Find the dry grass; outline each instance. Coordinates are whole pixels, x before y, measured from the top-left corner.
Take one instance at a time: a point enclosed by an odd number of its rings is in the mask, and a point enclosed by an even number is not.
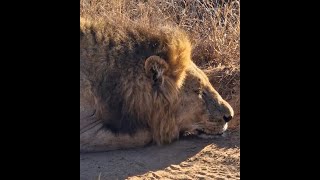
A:
[[[89,16],[93,18],[100,17],[104,17],[111,18],[115,17],[120,18],[124,21],[131,21],[151,26],[154,24],[172,24],[178,26],[188,32],[192,40],[193,46],[193,60],[206,72],[221,95],[228,100],[235,109],[237,115],[240,113],[240,0],[107,0],[80,0],[80,15],[84,17]]]

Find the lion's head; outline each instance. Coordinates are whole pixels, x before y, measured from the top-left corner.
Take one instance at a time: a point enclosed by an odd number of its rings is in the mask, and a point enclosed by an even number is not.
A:
[[[159,144],[170,142],[181,134],[188,135],[196,135],[200,137],[209,137],[206,135],[222,135],[228,126],[228,122],[234,117],[234,112],[231,106],[220,95],[211,84],[205,73],[192,62],[188,66],[185,70],[185,76],[181,87],[173,84],[174,80],[167,75],[168,65],[165,60],[157,56],[150,56],[145,63],[145,69],[153,88],[149,87],[150,92],[159,93],[153,97],[158,97],[160,98],[155,98],[153,103],[148,103],[152,112],[150,118],[151,130],[153,134],[153,139]]]
[[[214,88],[211,84],[208,78],[203,71],[199,69],[193,62],[187,70],[187,75],[183,87],[182,87],[180,96],[181,98],[181,105],[177,114],[179,130],[186,135],[192,134],[201,136],[205,134],[208,135],[220,135],[226,130],[228,126],[228,122],[233,118],[234,112],[232,108],[229,103],[224,100]]]

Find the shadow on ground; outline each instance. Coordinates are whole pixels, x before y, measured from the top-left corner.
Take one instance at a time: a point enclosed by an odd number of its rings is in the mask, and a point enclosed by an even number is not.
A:
[[[173,164],[178,164],[192,157],[201,151],[205,147],[211,144],[213,144],[220,148],[229,148],[240,147],[239,133],[238,131],[232,132],[226,137],[211,139],[188,138],[184,138],[169,145],[161,146],[150,146],[143,148],[125,150],[121,150],[99,153],[80,154],[80,180],[91,180],[96,179],[101,172],[101,180],[108,179],[125,179],[130,176],[134,176],[143,174],[149,171],[156,171],[160,169],[163,169]]]

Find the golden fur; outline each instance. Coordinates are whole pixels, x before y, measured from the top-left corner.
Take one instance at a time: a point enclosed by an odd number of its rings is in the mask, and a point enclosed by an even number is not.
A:
[[[177,28],[171,27],[147,27],[135,24],[115,23],[110,20],[97,20],[93,21],[80,18],[80,149],[84,151],[92,151],[134,147],[144,145],[151,141],[161,144],[169,143],[179,138],[179,133],[184,132],[196,134],[200,131],[209,134],[223,133],[226,124],[222,116],[233,116],[233,111],[229,104],[223,100],[211,85],[208,79],[204,74],[191,60],[191,45],[186,34]],[[193,89],[206,91],[206,96],[202,96]]]

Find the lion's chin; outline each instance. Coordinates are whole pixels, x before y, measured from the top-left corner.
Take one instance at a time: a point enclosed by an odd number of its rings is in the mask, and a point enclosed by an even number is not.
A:
[[[226,123],[219,132],[208,132],[207,130],[203,129],[196,129],[192,131],[189,131],[183,132],[183,136],[186,137],[197,137],[205,139],[216,138],[221,137],[225,137],[226,135],[225,131],[227,130],[228,126],[228,124]]]
[[[197,130],[198,133],[196,135],[197,137],[205,139],[208,139],[220,137],[225,137],[226,135],[225,131],[226,131],[228,127],[228,123],[226,123],[223,127],[220,132],[214,133],[208,133],[202,130]]]

